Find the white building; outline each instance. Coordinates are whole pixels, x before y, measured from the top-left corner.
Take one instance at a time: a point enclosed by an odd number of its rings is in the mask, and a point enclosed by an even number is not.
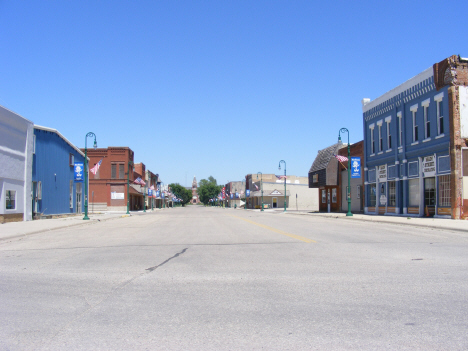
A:
[[[34,126],[32,122],[5,108],[0,105],[0,214],[0,223],[15,221],[32,220],[32,199],[31,195],[32,175],[32,168],[34,141]]]

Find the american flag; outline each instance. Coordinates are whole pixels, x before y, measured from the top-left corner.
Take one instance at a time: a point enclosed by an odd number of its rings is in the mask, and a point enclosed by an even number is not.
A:
[[[150,188],[150,190],[155,190],[154,186],[153,184]]]
[[[344,156],[336,155],[333,156],[339,161],[342,162],[347,162],[348,160],[348,158]]]
[[[138,178],[134,180],[134,183],[139,184],[144,186],[147,184],[140,178],[142,177],[138,177]]]
[[[101,159],[94,167],[90,169],[90,172],[94,174],[95,176],[96,174],[97,173],[99,169],[103,159]]]
[[[287,176],[283,175],[276,175],[277,179],[287,179]]]
[[[255,184],[253,185],[255,186],[257,190],[259,190],[258,186]]]

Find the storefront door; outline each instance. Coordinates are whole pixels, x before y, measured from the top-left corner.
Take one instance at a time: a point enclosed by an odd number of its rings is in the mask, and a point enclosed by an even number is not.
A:
[[[277,208],[277,198],[273,198],[272,202],[273,200],[272,206],[273,208]]]
[[[424,212],[426,216],[430,216],[432,217],[435,213],[436,194],[435,191],[435,177],[432,177],[428,178],[424,178]]]
[[[81,212],[82,214],[82,205],[81,207],[82,200],[82,183],[76,182],[76,213],[80,214]],[[94,205],[94,202],[93,203]]]

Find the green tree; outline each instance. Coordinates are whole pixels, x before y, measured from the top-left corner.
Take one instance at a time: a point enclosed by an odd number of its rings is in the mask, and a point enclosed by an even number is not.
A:
[[[200,180],[197,191],[198,193],[199,198],[202,203],[206,205],[208,204],[210,199],[214,198],[218,195],[222,188],[222,186],[218,186],[217,183],[216,179],[211,176],[207,179],[209,180],[204,179]]]
[[[177,183],[172,183],[168,185],[171,189],[171,190],[174,195],[182,200],[181,202],[182,206],[184,206],[191,201],[192,195],[192,191],[184,187]]]

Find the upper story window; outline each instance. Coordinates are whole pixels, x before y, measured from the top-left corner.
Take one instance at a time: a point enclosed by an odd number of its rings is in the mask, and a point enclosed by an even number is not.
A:
[[[378,127],[379,149],[378,151],[381,152],[383,150],[383,146],[382,129],[382,120],[381,120],[377,122]]]
[[[437,123],[438,135],[440,135],[444,134],[444,122],[443,124],[444,119],[443,117],[444,113],[443,108],[443,103],[442,105],[444,93],[442,92],[434,97],[434,101],[436,102],[436,107]]]
[[[74,166],[74,156],[71,152],[69,155],[69,164],[70,166]]]
[[[412,114],[412,124],[413,138],[413,142],[417,142],[418,140],[418,133],[417,116],[417,111],[418,105],[413,105],[410,109],[410,110]]]
[[[424,114],[424,133],[425,139],[429,139],[431,134],[430,131],[430,125],[429,106],[430,100],[428,99],[424,101],[421,104],[423,108]]]
[[[119,164],[119,179],[124,179],[125,177],[124,164]]]
[[[385,120],[387,127],[387,147],[389,150],[392,148],[391,127],[391,116],[387,117],[386,116]]]
[[[374,132],[374,127],[375,127],[374,123],[373,123],[369,125],[370,133],[370,138],[371,144],[370,142],[371,153],[372,155],[375,154],[375,149]]]
[[[117,177],[117,164],[111,164],[111,179],[116,179]]]
[[[400,112],[397,113],[398,123],[398,146],[402,146],[403,137],[402,120],[402,113]]]

